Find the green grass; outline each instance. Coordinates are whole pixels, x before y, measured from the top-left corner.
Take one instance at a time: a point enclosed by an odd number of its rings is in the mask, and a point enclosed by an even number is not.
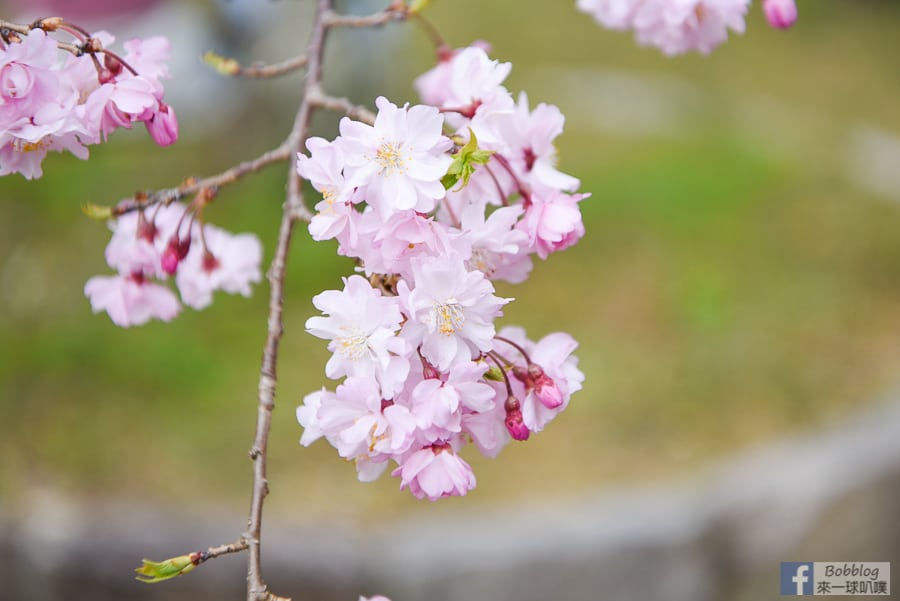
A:
[[[593,196],[582,203],[587,234],[581,245],[537,265],[528,283],[499,291],[515,298],[502,324],[524,323],[534,338],[559,329],[575,333],[586,384],[565,414],[526,445],[511,445],[495,462],[472,458],[480,483],[469,504],[506,502],[528,496],[558,497],[612,483],[668,478],[744,446],[838,420],[895,385],[900,346],[900,209],[855,189],[841,173],[849,134],[860,123],[900,132],[895,102],[900,90],[893,52],[897,7],[889,2],[804,4],[799,28],[789,33],[770,31],[754,13],[746,36],[734,38],[710,58],[665,59],[653,50],[635,48],[628,34],[604,33],[568,6],[436,1],[431,17],[455,44],[491,37],[497,57],[514,61],[511,89],[528,82],[531,102],[553,101],[565,108],[576,102],[543,75],[573,67],[613,69],[640,78],[670,74],[694,90],[681,136],[629,136],[598,132],[573,122],[560,142],[562,169],[577,174]],[[104,316],[93,316],[81,290],[88,276],[107,271],[101,254],[108,237],[104,226],[80,216],[79,202],[110,203],[138,188],[171,186],[187,175],[215,172],[280,140],[265,116],[250,117],[239,145],[226,138],[181,142],[172,149],[157,149],[137,135],[96,148],[89,163],[52,155],[39,182],[5,177],[0,186],[0,500],[12,500],[30,486],[49,485],[86,497],[111,494],[138,499],[245,506],[251,478],[246,453],[254,429],[256,381],[265,328],[267,288],[259,285],[252,299],[218,297],[210,310],[185,312],[174,323],[119,330]],[[305,394],[324,385],[325,344],[303,333],[313,293],[337,285],[352,266],[328,244],[313,244],[300,226],[289,261],[278,401],[271,441],[272,504],[278,511],[357,519],[417,508],[392,478],[364,486],[324,442],[301,450],[293,410]],[[275,167],[223,191],[207,217],[226,228],[260,234],[270,260],[283,196],[284,168]],[[393,94],[409,96],[408,80],[428,64],[427,46],[416,32],[387,80]]]

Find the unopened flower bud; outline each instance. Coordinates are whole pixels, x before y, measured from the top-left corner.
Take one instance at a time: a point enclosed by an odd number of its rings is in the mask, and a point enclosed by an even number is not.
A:
[[[217,269],[220,265],[220,263],[216,257],[212,253],[207,250],[203,256],[202,263],[202,267],[205,272],[210,273]]]
[[[524,423],[520,405],[517,399],[513,396],[509,396],[506,401],[505,405],[506,417],[504,421],[505,426],[510,435],[514,440],[523,441],[527,440],[530,436],[530,432],[528,428]]]
[[[139,220],[136,234],[139,239],[142,239],[152,243],[155,239],[158,233],[158,229],[153,221],[149,221],[142,218]]]
[[[166,146],[170,145],[176,141],[178,137],[178,122],[174,110],[168,105],[164,103],[160,103],[159,109],[148,119],[144,122],[147,129],[151,136],[158,145],[162,146]]]
[[[189,236],[182,240],[179,239],[177,235],[173,235],[170,239],[161,257],[161,267],[168,275],[174,275],[177,270],[180,261],[184,259],[189,251],[191,243],[191,239]]]
[[[527,392],[533,392],[538,401],[549,409],[555,409],[562,405],[564,401],[562,393],[552,378],[549,377],[540,366],[534,363],[529,363],[527,368],[517,367],[513,368],[513,375],[524,384]]]
[[[112,77],[118,76],[121,72],[123,68],[122,62],[116,57],[108,53],[104,53],[104,67],[108,70]]]
[[[98,70],[98,80],[100,84],[105,84],[113,82],[115,79],[115,74],[110,70],[106,68]]]
[[[767,20],[772,27],[780,29],[785,29],[789,28],[796,22],[797,16],[797,8],[794,0],[763,0],[762,7]]]

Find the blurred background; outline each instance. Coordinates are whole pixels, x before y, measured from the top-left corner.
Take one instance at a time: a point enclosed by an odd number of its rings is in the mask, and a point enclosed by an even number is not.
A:
[[[335,255],[335,245],[311,242],[301,225],[289,260],[278,391],[271,441],[266,526],[284,545],[273,543],[270,560],[287,572],[332,554],[348,571],[319,571],[316,591],[275,590],[296,598],[327,598],[343,581],[345,599],[359,591],[346,583],[380,583],[384,592],[402,594],[407,589],[351,557],[373,540],[415,522],[410,538],[427,548],[454,546],[436,533],[470,515],[494,515],[486,524],[517,516],[529,524],[529,541],[541,540],[543,523],[522,507],[577,507],[588,517],[645,523],[652,516],[671,514],[676,523],[700,514],[697,501],[712,481],[724,500],[710,516],[747,499],[736,491],[745,485],[756,491],[765,468],[746,468],[740,481],[710,479],[729,473],[728,461],[766,454],[768,465],[782,465],[785,441],[801,441],[825,482],[845,483],[873,460],[891,484],[889,523],[854,524],[857,556],[822,556],[803,530],[746,573],[766,574],[758,589],[748,588],[737,559],[726,566],[673,567],[676,580],[720,584],[688,589],[688,598],[742,598],[747,589],[776,597],[777,562],[790,560],[900,561],[898,451],[888,441],[900,438],[895,416],[900,385],[900,4],[892,0],[799,0],[800,21],[789,33],[769,29],[756,2],[748,17],[747,34],[733,37],[710,56],[667,58],[654,49],[638,48],[629,34],[602,30],[572,2],[434,0],[426,14],[455,48],[476,40],[492,43],[494,58],[513,63],[507,87],[532,101],[557,104],[567,117],[566,132],[558,139],[561,169],[582,179],[586,236],[579,245],[536,265],[529,282],[519,286],[500,286],[500,296],[515,296],[501,324],[523,324],[535,340],[557,329],[580,340],[580,366],[587,375],[567,412],[526,444],[510,444],[496,461],[469,454],[479,486],[465,499],[417,502],[387,475],[373,485],[359,481],[324,440],[305,450],[293,412],[305,394],[328,384],[323,374],[325,343],[304,333],[313,294],[337,286],[352,265]],[[245,62],[275,62],[303,51],[312,1],[0,2],[0,16],[28,20],[57,13],[91,30],[106,26],[120,38],[165,33],[173,39],[173,76],[166,94],[181,120],[181,138],[173,148],[158,148],[140,127],[92,148],[90,162],[52,154],[44,162],[44,178],[26,183],[19,175],[0,180],[0,544],[18,563],[5,561],[0,599],[25,590],[34,599],[200,595],[194,588],[221,582],[200,573],[161,587],[141,587],[130,580],[141,556],[158,551],[158,558],[236,539],[242,529],[252,480],[246,455],[255,429],[257,375],[264,338],[267,288],[259,285],[251,299],[221,295],[202,313],[187,309],[172,323],[117,329],[105,315],[92,316],[83,283],[94,274],[106,274],[104,225],[84,218],[80,203],[112,204],[137,190],[172,186],[191,175],[209,175],[277,145],[291,126],[302,76],[272,81],[225,80],[210,72],[199,60],[210,49]],[[427,35],[412,22],[375,31],[336,31],[327,52],[325,88],[365,105],[382,93],[397,102],[416,101],[411,80],[434,63]],[[263,240],[270,261],[282,204],[286,166],[278,165],[223,190],[206,218],[232,231],[253,231]],[[49,560],[47,548],[116,551],[116,566],[81,588],[61,585],[34,588],[29,570],[58,568],[72,578],[72,555]],[[284,535],[335,528],[343,532],[315,545]],[[624,502],[609,510],[606,495],[644,491],[651,504]],[[623,598],[678,598],[672,591],[621,588]],[[715,534],[717,549],[746,549],[739,533]],[[342,3],[342,11],[366,14],[382,8],[382,1]],[[241,558],[220,579],[229,588],[242,586]],[[321,113],[315,133],[332,137],[337,117]],[[855,451],[830,437],[839,432],[857,432]],[[468,589],[465,598],[507,598]],[[596,598],[596,591],[543,597]],[[20,552],[22,540],[38,541],[30,554]]]

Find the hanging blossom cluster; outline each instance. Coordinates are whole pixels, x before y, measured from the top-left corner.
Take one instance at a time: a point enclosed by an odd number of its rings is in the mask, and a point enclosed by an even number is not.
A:
[[[694,50],[706,54],[727,40],[729,30],[742,34],[745,29],[745,17],[751,0],[577,0],[578,9],[593,16],[602,26],[616,30],[634,30],[638,44],[659,47],[666,55],[675,55]],[[777,28],[790,28],[797,19],[797,9],[794,0],[762,0],[763,10],[770,25]]]
[[[516,101],[503,85],[511,64],[491,60],[482,45],[440,53],[440,63],[415,82],[425,104],[400,107],[379,97],[374,126],[343,118],[336,140],[308,139],[309,156],[298,156],[298,172],[324,195],[308,228],[315,240],[338,240],[339,253],[357,259],[359,274],[345,278],[343,289],[325,291],[312,299],[323,315],[308,319],[308,332],[328,341],[327,377],[344,380],[333,391],[324,389],[308,394],[297,411],[304,446],[324,436],[343,458],[354,461],[360,481],[373,481],[394,463],[393,475],[419,499],[464,495],[476,485],[475,475],[459,452],[470,441],[486,456],[495,457],[509,440],[526,440],[564,410],[584,379],[573,353],[578,343],[568,334],[553,333],[535,342],[519,327],[496,328],[494,322],[510,299],[496,296],[494,282],[520,283],[528,277],[534,254],[542,259],[577,242],[584,232],[578,203],[588,195],[575,193],[580,180],[557,170],[554,140],[562,131],[565,118],[555,106],[541,104],[532,109],[523,93]]]
[[[106,262],[118,275],[92,277],[87,282],[84,289],[95,313],[105,310],[116,325],[126,327],[143,324],[153,318],[169,322],[180,312],[181,304],[172,289],[164,282],[173,277],[182,303],[199,310],[209,306],[216,290],[250,297],[252,284],[261,281],[260,263],[262,258],[262,247],[256,236],[251,234],[232,234],[215,226],[198,222],[196,202],[187,207],[178,203],[125,214],[111,223],[113,235],[105,250]],[[197,195],[202,202],[208,202],[211,196],[208,192]]]
[[[77,29],[58,25],[79,38],[79,45],[67,45],[77,55],[60,49],[56,40],[40,27],[34,27],[26,36],[4,31],[0,43],[0,176],[18,172],[28,179],[42,176],[41,164],[48,151],[67,151],[84,160],[89,155],[86,146],[104,141],[111,132],[120,127],[129,128],[136,122],[143,122],[154,140],[163,147],[174,142],[179,134],[175,112],[164,101],[161,80],[168,77],[169,42],[163,36],[124,42],[125,54],[121,57],[105,50],[115,39],[104,31],[88,37]],[[57,26],[46,19],[42,26],[52,31]]]

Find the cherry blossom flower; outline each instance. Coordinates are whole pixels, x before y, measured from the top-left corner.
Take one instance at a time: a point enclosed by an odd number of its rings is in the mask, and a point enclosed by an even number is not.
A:
[[[324,391],[307,395],[302,406],[297,411],[298,420],[305,429],[301,444],[307,445],[323,435],[337,449],[340,456],[356,462],[359,478],[365,482],[375,478],[385,469],[389,457],[403,455],[412,444],[415,422],[406,407],[382,399],[377,382],[369,377],[350,377],[332,393]]]
[[[541,103],[532,112],[529,108],[527,95],[521,93],[515,111],[500,122],[500,129],[504,140],[509,148],[508,156],[511,163],[528,182],[546,187],[570,192],[576,190],[580,184],[579,180],[556,169],[557,151],[553,143],[563,130],[565,118],[556,106]]]
[[[196,243],[192,244],[192,248],[177,270],[176,282],[183,302],[196,309],[201,309],[211,305],[213,292],[217,290],[249,297],[252,291],[251,284],[261,281],[260,265],[262,258],[262,247],[258,238],[251,234],[233,234],[212,225],[204,224],[202,238]]]
[[[448,496],[463,496],[476,485],[476,479],[470,466],[452,450],[449,444],[436,444],[422,448],[408,457],[391,474],[401,477],[401,490],[408,487],[414,496],[420,499],[427,498],[432,501]]]
[[[107,309],[116,324],[125,327],[145,323],[151,316],[169,321],[176,315],[180,306],[175,296],[167,287],[156,284],[174,273],[182,302],[196,309],[201,309],[212,303],[212,293],[216,290],[250,296],[251,284],[260,281],[261,244],[255,236],[250,234],[233,235],[212,225],[204,225],[201,233],[200,224],[191,224],[187,209],[181,204],[173,203],[167,206],[158,206],[150,211],[126,213],[111,223],[112,237],[106,248],[105,255],[108,265],[119,273],[119,278],[93,278],[85,290],[96,311]],[[109,300],[116,284],[122,302]],[[172,312],[168,294],[175,300],[176,311]],[[145,310],[145,296],[151,308]],[[139,318],[124,317],[133,314]]]
[[[469,257],[466,262],[467,268],[480,270],[490,280],[504,280],[511,283],[524,282],[532,268],[532,262],[527,250],[529,243],[529,237],[527,233],[515,227],[519,219],[525,212],[520,204],[496,209],[485,220],[485,209],[474,205],[469,205],[463,210],[460,220],[461,228],[464,238],[470,247]]]
[[[536,343],[527,340],[523,329],[515,327],[505,327],[499,332],[498,336],[512,341],[524,349],[529,355],[531,362],[539,366],[545,376],[555,384],[562,401],[554,407],[549,407],[536,397],[534,389],[528,391],[522,390],[524,398],[521,405],[521,411],[523,422],[531,432],[541,432],[548,422],[565,409],[572,394],[580,389],[585,376],[577,367],[577,358],[572,355],[578,344],[570,335],[563,333],[549,334]]]
[[[90,278],[85,285],[84,292],[90,300],[94,314],[105,310],[116,325],[123,327],[141,325],[154,318],[169,322],[180,312],[180,306],[174,293],[167,287],[145,281],[140,276],[120,275],[111,277],[97,276]]]
[[[384,219],[396,211],[411,209],[427,212],[434,208],[436,200],[444,197],[445,191],[440,181],[452,161],[446,153],[453,143],[442,134],[443,119],[436,108],[421,105],[399,108],[383,97],[376,100],[378,111],[373,127],[344,117],[340,123],[341,136],[338,140],[346,162],[344,173],[351,187],[366,187],[365,200],[376,207]]]
[[[767,20],[772,27],[780,29],[787,29],[793,26],[797,18],[797,9],[795,0],[763,0],[762,7]]]
[[[467,271],[460,256],[451,255],[446,257],[417,257],[411,260],[413,288],[403,279],[398,284],[398,291],[405,313],[409,318],[403,327],[402,334],[414,347],[420,345],[423,356],[441,371],[446,371],[453,363],[470,360],[481,352],[490,350],[494,333],[493,319],[501,314],[501,307],[511,300],[495,297],[493,286],[480,271]]]
[[[125,68],[122,62],[108,54],[101,53],[105,66],[100,65],[100,58],[86,54],[76,58],[59,50],[56,41],[40,28],[34,28],[20,39],[0,46],[0,175],[18,172],[28,179],[42,176],[42,162],[48,151],[67,151],[84,160],[89,155],[85,146],[99,142],[119,127],[130,127],[134,121],[144,121],[152,138],[161,145],[171,144],[177,138],[178,128],[174,110],[163,102],[163,87],[159,80],[167,76],[168,42],[164,37],[126,42],[128,63],[141,69],[135,74]],[[93,36],[104,48],[115,41],[108,33],[100,32]]]
[[[401,387],[409,370],[409,363],[403,356],[407,354],[407,344],[400,338],[395,336],[402,320],[398,298],[384,296],[370,285],[362,276],[355,275],[344,279],[344,291],[326,291],[313,298],[313,304],[328,317],[315,316],[308,319],[306,329],[313,335],[330,341],[328,348],[333,354],[325,366],[326,375],[330,378],[339,378],[343,376],[374,376],[381,385],[381,396],[390,399]]]
[[[727,39],[729,30],[743,34],[745,27],[744,20],[750,0],[578,0],[577,7],[584,12],[591,14],[600,24],[613,29],[634,29],[639,44],[656,46],[669,56],[693,50],[706,54]]]
[[[538,256],[544,259],[550,254],[567,248],[577,242],[584,234],[584,227],[578,203],[590,194],[567,194],[555,191],[546,191],[546,197],[537,194],[532,196],[533,202],[527,209],[524,217],[517,226],[528,235],[530,246]]]

